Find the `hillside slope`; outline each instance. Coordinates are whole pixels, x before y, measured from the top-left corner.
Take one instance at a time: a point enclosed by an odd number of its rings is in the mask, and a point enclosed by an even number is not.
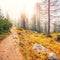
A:
[[[53,36],[50,38],[43,34],[38,33],[34,31],[21,29],[17,29],[17,32],[20,39],[20,44],[19,44],[21,49],[20,49],[23,55],[25,56],[26,60],[48,60],[49,59],[48,54],[53,55],[54,53],[55,57],[53,57],[56,58],[56,57],[59,58],[60,58],[60,43],[56,41],[57,33],[50,34]],[[35,45],[38,44],[36,45],[43,46],[45,49],[46,47],[46,49],[48,53],[42,51],[42,53],[40,49],[40,53],[36,52],[39,51],[39,48],[38,48],[34,50],[33,49],[35,43]],[[41,49],[43,50],[42,47]],[[60,34],[59,32],[58,34]],[[39,44],[40,44],[41,45],[39,45]],[[52,53],[51,54],[51,52],[52,52]]]

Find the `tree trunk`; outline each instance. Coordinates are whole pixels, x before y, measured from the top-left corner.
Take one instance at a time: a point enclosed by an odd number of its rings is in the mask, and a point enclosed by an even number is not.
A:
[[[48,36],[50,33],[50,0],[48,0]]]

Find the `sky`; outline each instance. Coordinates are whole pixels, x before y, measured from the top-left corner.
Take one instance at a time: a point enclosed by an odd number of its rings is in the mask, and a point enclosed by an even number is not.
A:
[[[44,1],[42,0],[0,0],[0,7],[5,15],[7,12],[12,20],[14,19],[18,19],[20,15],[21,12],[25,11],[28,15],[30,17],[31,17],[35,3],[38,2],[42,3]]]

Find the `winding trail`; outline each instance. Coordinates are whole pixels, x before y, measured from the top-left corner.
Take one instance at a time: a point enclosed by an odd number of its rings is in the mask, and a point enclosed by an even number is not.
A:
[[[0,60],[25,60],[21,53],[19,49],[20,49],[19,44],[19,40],[16,30],[17,29],[13,27],[11,30],[11,35],[10,35],[5,39],[1,41],[0,46]]]

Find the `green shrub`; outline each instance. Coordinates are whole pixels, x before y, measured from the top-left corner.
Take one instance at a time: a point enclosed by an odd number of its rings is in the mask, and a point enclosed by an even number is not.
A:
[[[11,21],[6,20],[8,19],[3,18],[1,19],[0,20],[0,34],[6,33],[9,32],[9,28],[13,27],[11,26],[13,25],[9,22]]]

